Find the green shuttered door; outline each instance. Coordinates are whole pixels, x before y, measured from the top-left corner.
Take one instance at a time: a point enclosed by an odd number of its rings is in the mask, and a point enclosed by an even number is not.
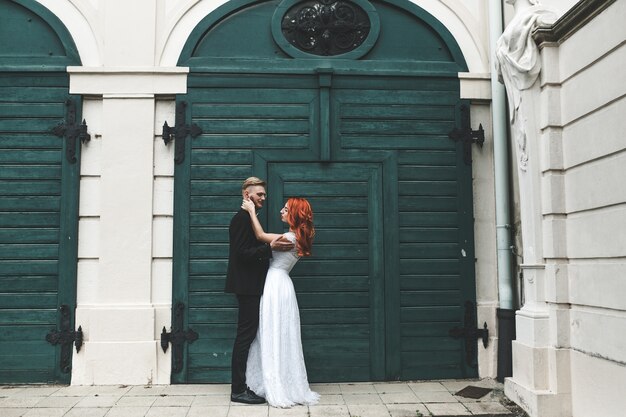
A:
[[[395,175],[393,179],[385,181],[384,201],[395,200],[392,215],[394,220],[385,220],[383,228],[387,238],[384,249],[386,256],[385,297],[387,306],[387,374],[388,379],[456,378],[476,375],[475,371],[464,362],[463,343],[448,336],[448,329],[462,325],[465,300],[475,301],[474,273],[471,168],[463,163],[461,148],[449,139],[447,134],[454,128],[458,117],[458,79],[416,79],[411,82],[380,78],[378,85],[398,85],[398,90],[338,88],[333,95],[332,112],[335,116],[337,147],[348,155],[353,152],[366,159],[367,153],[393,150]]]
[[[199,125],[204,133],[194,139],[187,138],[186,161],[176,167],[175,184],[173,302],[186,304],[184,326],[199,332],[199,340],[184,346],[183,371],[173,373],[173,382],[230,382],[231,348],[235,334],[237,309],[233,295],[223,293],[228,251],[228,223],[241,204],[240,185],[251,174],[268,180],[269,200],[260,215],[263,224],[274,233],[283,229],[278,212],[289,196],[304,196],[312,202],[318,232],[311,257],[298,262],[292,274],[301,311],[304,352],[310,381],[355,381],[476,377],[476,369],[467,364],[464,341],[449,337],[449,329],[463,325],[466,301],[475,302],[471,167],[464,163],[462,146],[448,138],[448,132],[460,127],[460,97],[458,73],[467,70],[460,48],[442,23],[408,0],[375,0],[357,3],[368,8],[372,32],[380,35],[345,54],[332,57],[293,53],[280,27],[288,2],[240,0],[228,2],[204,18],[191,33],[178,64],[189,67],[188,94],[177,99],[188,103],[187,122]]]
[[[0,295],[0,381],[5,383],[65,381],[66,375],[60,375],[58,369],[58,349],[46,342],[45,335],[57,327],[57,307],[64,302],[74,306],[75,266],[77,171],[65,160],[62,139],[52,134],[49,130],[64,119],[68,87],[67,75],[4,76],[0,76]]]
[[[229,382],[232,344],[236,326],[236,304],[233,295],[223,293],[228,251],[228,223],[240,204],[240,183],[251,174],[268,179],[269,201],[259,216],[270,231],[283,231],[278,212],[289,196],[304,196],[312,202],[317,232],[312,257],[299,261],[292,273],[301,311],[304,350],[310,381],[354,381],[469,377],[477,374],[465,363],[464,342],[448,337],[448,329],[462,324],[464,300],[474,300],[471,180],[471,168],[463,163],[462,148],[446,136],[457,124],[459,95],[457,78],[334,77],[330,94],[324,95],[313,76],[245,77],[245,88],[237,77],[191,76],[189,94],[180,98],[189,102],[188,120],[201,126],[204,134],[190,141],[186,162],[176,167],[174,300],[187,304],[186,325],[199,333],[201,338],[186,347],[186,369],[172,377],[174,382]],[[330,160],[322,160],[324,146],[329,149]],[[320,114],[330,114],[328,124],[322,124]]]
[[[60,348],[46,342],[46,333],[59,328],[58,307],[63,304],[70,306],[72,318],[75,304],[78,178],[78,163],[69,164],[65,157],[64,140],[52,134],[51,128],[65,120],[69,81],[64,66],[81,63],[75,54],[71,40],[58,20],[35,1],[2,1],[0,5],[0,160],[0,383],[28,383],[69,382],[70,374],[60,370]]]
[[[283,201],[292,196],[303,196],[312,203],[317,234],[314,249],[314,256],[300,260],[292,272],[301,312],[303,346],[311,381],[352,381],[384,378],[384,363],[379,359],[384,357],[385,321],[384,289],[383,214],[383,185],[382,165],[374,163],[270,163],[268,179],[273,194],[268,205],[268,229],[281,231],[283,227],[278,215]],[[329,361],[328,352],[332,352],[333,359]]]

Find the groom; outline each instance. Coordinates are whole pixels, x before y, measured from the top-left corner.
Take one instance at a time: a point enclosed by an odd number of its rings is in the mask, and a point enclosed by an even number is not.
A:
[[[232,352],[232,374],[231,401],[248,404],[264,404],[265,399],[257,395],[246,386],[246,372],[247,360],[250,346],[256,336],[259,324],[259,306],[272,251],[286,251],[293,248],[293,243],[281,237],[268,244],[257,241],[252,226],[249,213],[241,208],[231,220],[229,228],[229,258],[225,292],[236,294],[238,305],[238,318],[237,333]],[[266,198],[265,182],[255,177],[250,177],[243,182],[242,189],[242,198],[252,200],[257,210],[262,208]]]

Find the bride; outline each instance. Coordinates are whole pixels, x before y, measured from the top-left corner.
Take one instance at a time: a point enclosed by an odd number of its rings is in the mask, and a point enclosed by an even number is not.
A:
[[[318,402],[320,396],[309,387],[302,349],[299,311],[295,291],[289,273],[300,257],[310,256],[313,237],[315,233],[311,206],[305,198],[290,198],[281,211],[281,220],[289,225],[291,230],[283,235],[295,244],[295,248],[287,252],[275,252],[271,260],[260,304],[260,320],[257,336],[251,346],[247,364],[246,381],[250,389],[257,394],[265,397],[271,406],[284,408],[299,404],[311,405]],[[249,212],[256,237],[259,241],[270,242],[281,235],[264,232],[257,218],[254,203],[245,199],[241,207]]]

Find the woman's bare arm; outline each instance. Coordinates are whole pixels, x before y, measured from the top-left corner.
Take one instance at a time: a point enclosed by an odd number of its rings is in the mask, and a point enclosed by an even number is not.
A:
[[[249,200],[245,200],[242,204],[242,208],[246,210],[249,214],[251,218],[252,227],[256,237],[260,241],[266,243],[272,243],[275,239],[279,238],[283,235],[281,234],[265,233],[256,215],[255,207],[253,202]]]

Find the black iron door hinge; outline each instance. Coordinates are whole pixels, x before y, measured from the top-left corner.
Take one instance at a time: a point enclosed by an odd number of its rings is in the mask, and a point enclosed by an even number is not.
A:
[[[475,311],[475,307],[474,303],[470,301],[466,301],[465,305],[464,320],[464,327],[459,327],[457,326],[449,330],[449,335],[455,339],[462,338],[464,339],[466,358],[466,363],[472,367],[477,367],[477,344],[478,338],[481,338],[485,349],[488,345],[488,341],[489,333],[486,322],[481,330],[477,328]]]
[[[164,123],[162,133],[162,137],[165,145],[168,145],[171,141],[175,139],[175,163],[180,164],[185,160],[185,142],[188,135],[194,138],[198,136],[202,133],[202,129],[194,123],[190,125],[186,125],[186,111],[187,103],[184,101],[178,101],[176,107],[175,122],[175,126],[171,127],[168,124],[166,120]]]
[[[79,326],[78,330],[74,331],[71,325],[71,314],[70,307],[63,303],[59,308],[60,316],[60,330],[55,329],[49,332],[46,336],[46,341],[53,345],[61,345],[60,368],[63,373],[69,373],[71,370],[71,354],[72,344],[74,344],[78,353],[80,351],[83,341],[82,327]]]
[[[448,135],[449,138],[455,141],[461,141],[464,148],[464,161],[467,165],[471,165],[472,161],[471,152],[471,146],[474,142],[482,148],[484,141],[484,130],[481,123],[479,126],[478,130],[472,130],[471,127],[469,107],[465,104],[460,105],[460,113],[461,128],[454,128]]]
[[[87,131],[87,125],[85,120],[83,119],[82,123],[77,122],[76,111],[76,105],[74,100],[68,98],[66,101],[66,116],[65,121],[52,128],[52,133],[55,135],[66,139],[66,157],[69,163],[73,164],[77,161],[76,154],[77,139],[81,141],[83,144],[90,140],[90,136]]]
[[[194,330],[190,329],[186,330],[187,331],[182,330],[184,326],[184,317],[185,305],[181,302],[177,302],[173,309],[173,324],[171,332],[168,333],[164,326],[161,335],[161,345],[163,352],[167,352],[168,344],[172,343],[172,356],[173,358],[172,373],[179,373],[183,367],[183,350],[185,342],[193,343],[200,336]]]

